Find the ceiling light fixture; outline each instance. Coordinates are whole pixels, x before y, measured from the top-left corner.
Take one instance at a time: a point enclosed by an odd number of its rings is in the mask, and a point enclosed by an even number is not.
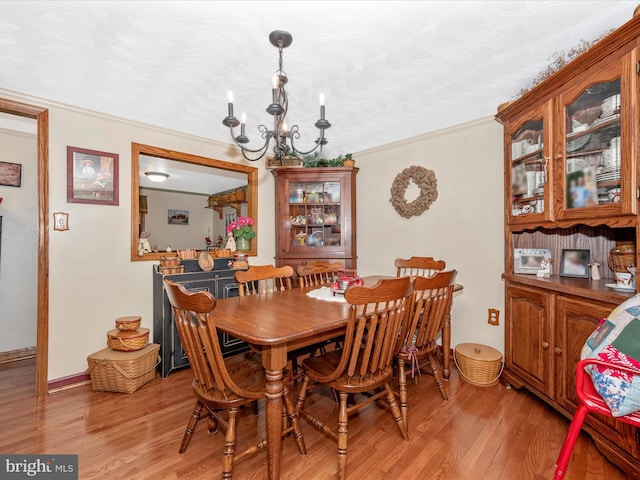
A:
[[[151,182],[160,183],[166,181],[169,177],[169,175],[165,173],[161,172],[145,172],[145,174]]]
[[[240,122],[233,114],[233,93],[228,91],[228,116],[223,120],[223,124],[230,128],[231,137],[236,145],[241,148],[244,158],[250,161],[257,161],[267,153],[271,139],[275,141],[273,148],[274,157],[281,160],[287,156],[294,156],[303,162],[316,160],[327,141],[323,132],[332,125],[325,118],[324,94],[320,94],[320,119],[316,121],[315,125],[320,131],[320,135],[315,141],[316,145],[308,151],[299,150],[294,143],[300,136],[298,126],[294,125],[287,129],[286,118],[288,106],[288,97],[285,89],[288,79],[283,69],[283,50],[292,44],[292,36],[288,31],[276,30],[270,33],[269,38],[272,45],[278,48],[279,54],[279,67],[272,77],[272,103],[266,108],[267,112],[273,116],[273,129],[269,130],[265,125],[259,125],[258,129],[264,141],[263,145],[255,150],[245,146],[250,140],[245,136],[246,116],[243,112]],[[240,125],[240,135],[235,136],[233,128]],[[290,144],[286,143],[288,138]]]

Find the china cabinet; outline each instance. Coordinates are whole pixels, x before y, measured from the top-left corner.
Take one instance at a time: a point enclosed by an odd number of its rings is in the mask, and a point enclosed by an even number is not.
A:
[[[638,220],[638,155],[640,83],[640,15],[635,17],[515,101],[500,106],[496,118],[504,125],[505,235],[505,369],[502,378],[513,386],[526,388],[567,417],[571,417],[577,405],[574,380],[576,367],[584,341],[614,307],[635,293],[638,287],[625,290],[612,288],[614,273],[609,261],[611,250],[620,245],[637,245],[640,224]],[[640,478],[640,435],[637,429],[621,422],[592,415],[584,427],[601,451],[631,478]],[[562,252],[566,249],[590,250],[591,259],[600,264],[601,279],[560,276]],[[553,273],[548,277],[513,272],[518,269],[516,249],[550,251]],[[637,247],[630,264],[639,265]]]
[[[289,265],[295,268],[312,261],[326,260],[330,262],[341,261],[347,269],[356,269],[356,182],[357,168],[337,167],[326,168],[278,168],[271,170],[275,178],[276,222],[276,266]]]

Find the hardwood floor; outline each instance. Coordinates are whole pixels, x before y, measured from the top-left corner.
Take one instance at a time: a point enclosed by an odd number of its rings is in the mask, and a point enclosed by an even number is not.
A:
[[[79,454],[79,479],[220,479],[223,435],[208,435],[204,424],[199,425],[186,452],[178,454],[183,433],[195,402],[190,391],[191,371],[183,370],[172,374],[166,379],[156,378],[133,394],[93,392],[89,386],[74,387],[39,399],[34,398],[35,361],[26,360],[0,365],[0,452],[7,454]],[[450,401],[443,401],[432,377],[423,374],[417,386],[410,382],[409,442],[403,442],[392,419],[374,404],[350,418],[347,473],[350,479],[540,480],[552,478],[555,460],[568,427],[566,420],[527,392],[508,389],[501,385],[487,388],[475,387],[459,379],[455,369],[446,385]],[[336,444],[301,420],[308,454],[301,457],[291,437],[283,441],[282,479],[334,479],[337,469]],[[567,480],[625,479],[624,475],[604,459],[584,433],[580,435],[566,476]],[[239,413],[237,438],[239,444],[257,435],[264,436],[264,405],[261,401],[257,422],[250,409]],[[236,463],[234,479],[266,479],[266,453],[259,454]],[[307,400],[309,409],[331,421],[337,422],[337,412],[330,391],[318,390]]]

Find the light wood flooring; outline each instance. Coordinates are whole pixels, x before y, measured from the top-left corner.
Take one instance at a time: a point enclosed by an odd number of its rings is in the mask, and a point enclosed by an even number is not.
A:
[[[223,438],[220,434],[209,435],[204,424],[199,425],[185,454],[178,454],[183,432],[194,405],[190,384],[192,375],[189,369],[173,373],[166,379],[156,378],[133,394],[93,392],[89,386],[75,387],[38,399],[33,396],[35,372],[34,359],[0,365],[0,453],[79,454],[79,478],[83,480],[100,479],[220,479]],[[555,461],[569,422],[527,392],[507,389],[502,384],[487,388],[476,387],[462,381],[455,370],[446,385],[450,401],[443,401],[432,377],[422,374],[418,385],[410,384],[410,442],[403,442],[395,424],[387,413],[375,405],[370,405],[350,419],[347,473],[352,480],[368,479],[535,480],[552,478]],[[308,455],[300,456],[291,437],[283,441],[282,479],[332,479],[336,473],[336,444],[303,421],[302,427]],[[566,476],[566,480],[625,479],[624,475],[604,459],[584,433],[580,437]],[[264,406],[262,401],[257,420],[248,409],[239,414],[238,444],[264,433]],[[234,479],[266,479],[266,454],[262,452],[235,465]],[[309,409],[336,423],[337,412],[330,392],[321,389],[308,398]]]

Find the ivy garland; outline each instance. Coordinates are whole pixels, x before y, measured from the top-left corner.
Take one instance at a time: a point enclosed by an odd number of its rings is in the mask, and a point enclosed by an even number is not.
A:
[[[419,166],[412,166],[405,169],[395,177],[391,189],[391,196],[390,201],[398,213],[403,217],[408,218],[422,214],[438,198],[437,184],[437,180],[434,172]],[[412,180],[420,189],[420,195],[416,199],[408,203],[405,197],[406,191]]]

